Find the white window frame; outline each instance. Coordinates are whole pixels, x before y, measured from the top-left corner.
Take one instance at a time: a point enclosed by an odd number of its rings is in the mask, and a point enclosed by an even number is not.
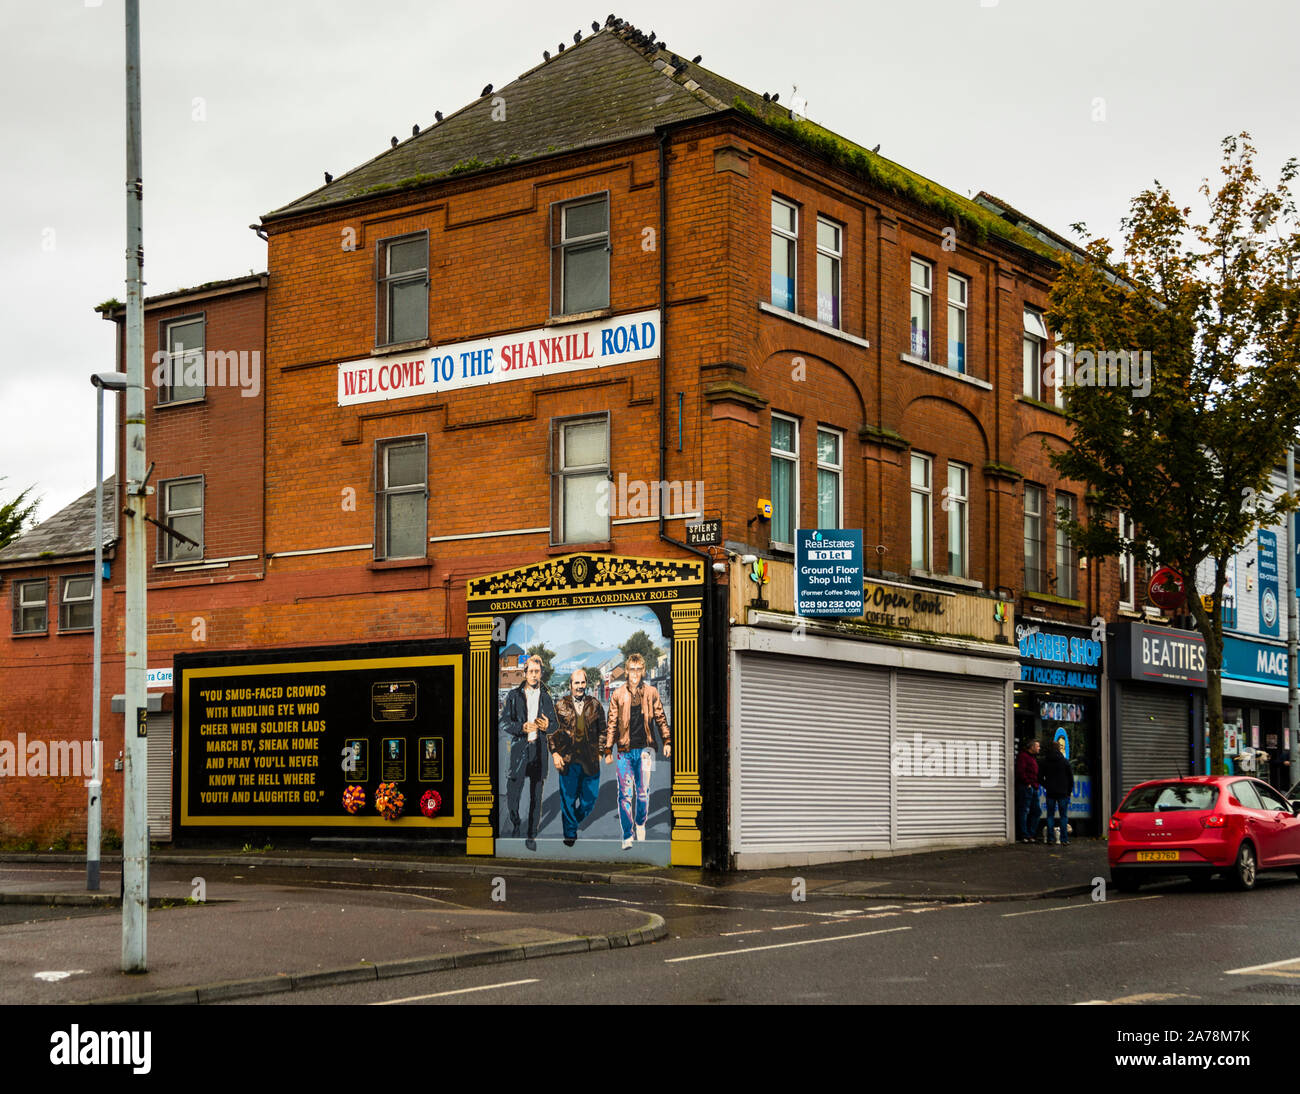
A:
[[[1057,490],[1056,498],[1056,595],[1071,599],[1078,599],[1078,549],[1067,531],[1061,514],[1064,510],[1071,519],[1077,520],[1079,512],[1077,496],[1069,492]]]
[[[794,540],[799,524],[799,447],[800,439],[799,420],[793,416],[774,411],[770,414],[773,422],[779,420],[789,422],[792,427],[793,448],[789,450],[778,449],[773,441],[769,440],[771,461],[782,460],[791,464],[791,508],[789,524],[791,539],[787,541],[776,539],[777,521],[776,503],[773,499],[772,545],[793,552]]]
[[[376,346],[399,345],[425,340],[429,335],[429,232],[425,230],[379,240],[376,245]],[[400,287],[422,282],[424,290],[423,324],[419,331],[402,332],[403,337],[393,337],[392,326],[393,289]],[[420,268],[395,272],[391,272],[391,253],[394,247],[417,241],[423,241],[424,266]]]
[[[206,491],[205,476],[180,476],[173,479],[161,481],[158,486],[158,497],[159,521],[165,527],[170,527],[175,518],[199,516],[199,536],[189,538],[196,539],[199,545],[196,549],[159,528],[157,562],[184,564],[202,562],[204,555],[206,512]],[[184,509],[173,509],[171,499],[171,491],[175,488],[198,483],[200,494],[200,505]]]
[[[1055,383],[1053,386],[1052,395],[1053,404],[1059,409],[1065,409],[1065,394],[1068,385],[1066,381],[1073,373],[1072,361],[1073,357],[1073,344],[1062,342],[1060,334],[1053,334],[1053,355]]]
[[[428,443],[426,434],[400,436],[375,440],[374,473],[375,524],[374,557],[376,561],[384,561],[427,558],[428,537]],[[420,539],[420,551],[412,554],[393,554],[390,546],[392,537],[389,522],[388,498],[406,494],[418,494],[424,499],[424,519]],[[418,447],[422,450],[424,474],[420,482],[389,485],[389,452],[405,447]]]
[[[598,490],[603,489],[606,502],[604,517],[605,524],[603,535],[598,535],[594,542],[605,542],[611,538],[612,499],[609,492],[610,472],[610,412],[578,415],[550,419],[551,482],[551,527],[550,542],[552,546],[592,542],[592,537],[571,535],[568,530],[569,521],[565,510],[566,480],[570,478],[599,478]],[[566,453],[566,431],[569,426],[602,422],[604,429],[604,461],[592,464],[568,465]],[[656,505],[662,502],[661,498],[651,501]]]
[[[1118,602],[1120,608],[1136,611],[1137,607],[1135,555],[1130,551],[1120,551],[1118,558],[1119,579]],[[1124,539],[1134,540],[1135,523],[1130,514],[1123,510],[1118,510],[1116,521],[1118,535]],[[1128,599],[1124,598],[1123,592],[1126,574],[1127,574],[1129,595]]]
[[[910,260],[909,335],[909,352],[912,356],[928,362],[932,360],[934,319],[932,302],[934,274],[933,264],[913,255]],[[922,306],[925,316],[924,335],[926,345],[922,348],[917,346],[917,329],[912,328],[912,317],[918,309],[918,304]],[[923,276],[918,284],[918,273]]]
[[[199,401],[205,398],[206,390],[206,316],[203,312],[163,320],[159,327],[159,344],[165,355],[165,374],[163,383],[158,385],[157,400],[159,406]],[[196,322],[203,333],[199,347],[185,347],[183,342],[178,350],[173,342],[173,331]],[[192,358],[197,354],[198,359],[199,385],[179,384],[174,382],[178,376],[183,379],[186,371],[186,360]]]
[[[818,506],[817,521],[817,528],[843,528],[843,494],[844,434],[841,430],[819,425],[817,429],[817,470],[818,474],[817,491]],[[830,523],[823,523],[821,507],[821,477],[824,473],[833,476],[835,483],[835,511],[834,520]],[[838,463],[833,463],[822,459],[820,440],[822,434],[835,438]]]
[[[909,516],[911,569],[931,573],[933,564],[933,457],[913,451],[909,463],[910,473]],[[918,560],[917,553],[918,530],[917,525],[917,503],[919,499],[921,503],[920,515],[922,523],[921,534],[922,557]],[[923,482],[917,483],[917,469],[924,470]]]
[[[612,295],[611,280],[612,247],[610,230],[611,216],[610,191],[598,191],[581,197],[555,202],[550,207],[551,283],[550,315],[554,318],[604,311],[610,308]],[[604,258],[605,290],[603,300],[594,302],[589,306],[569,308],[565,304],[568,261],[571,253],[591,251],[603,247]],[[594,205],[604,205],[604,230],[580,235],[569,235],[568,215],[576,209]]]
[[[93,630],[94,577],[92,573],[63,575],[59,578],[59,629],[60,633]],[[86,623],[74,626],[69,621],[73,607],[84,604],[91,608],[90,618]],[[68,590],[71,582],[83,580],[89,582],[88,592],[84,595],[70,596]]]
[[[969,327],[968,316],[970,279],[964,276],[950,271],[948,275],[948,353],[947,368],[962,375],[969,374]],[[954,359],[952,348],[954,343],[953,329],[958,320],[961,327],[961,338],[959,342],[962,348],[959,361]],[[961,290],[958,297],[954,296],[954,288]]]
[[[1023,393],[1026,397],[1043,402],[1043,360],[1047,337],[1047,332],[1041,313],[1026,306],[1023,310],[1022,374]]]
[[[1046,593],[1046,518],[1044,512],[1047,494],[1046,488],[1039,484],[1025,483],[1023,495],[1024,521],[1023,549],[1025,591],[1031,593]],[[1028,547],[1031,542],[1030,527],[1031,520],[1036,521],[1036,534],[1031,541],[1037,547],[1040,563],[1031,580],[1031,572],[1029,564],[1030,553]],[[1037,502],[1036,508],[1032,511],[1030,504],[1031,494]]]
[[[12,633],[16,635],[39,634],[47,634],[49,625],[48,598],[48,578],[17,580],[13,582],[12,603]],[[39,609],[42,621],[41,626],[27,625],[27,613],[33,613]],[[27,595],[36,587],[40,588],[40,599]]]
[[[945,503],[948,513],[948,572],[952,577],[970,578],[969,539],[969,510],[970,466],[950,459],[947,463],[947,475],[948,479]],[[954,568],[954,553],[952,549],[954,537],[958,540],[960,565]],[[958,476],[959,487],[954,489],[954,471]]]
[[[840,330],[843,325],[842,267],[844,227],[828,217],[818,216],[817,221],[817,322]],[[824,293],[822,268],[824,259],[828,264],[833,287],[831,294]],[[822,228],[829,229],[834,235],[834,246],[824,245],[822,239]],[[832,314],[828,316],[823,314],[822,302],[825,296],[833,301]]]
[[[769,284],[769,295],[773,306],[794,313],[798,312],[798,252],[799,208],[797,204],[774,194],[771,199],[770,212],[770,226],[773,239],[780,239],[785,242],[787,262],[789,267],[790,297],[788,303],[782,303],[775,299],[774,287]],[[793,230],[778,226],[776,222],[775,209],[778,204],[792,213]],[[770,273],[775,274],[774,265]]]

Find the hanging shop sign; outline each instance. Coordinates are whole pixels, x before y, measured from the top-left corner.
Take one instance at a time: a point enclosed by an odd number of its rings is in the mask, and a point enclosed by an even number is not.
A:
[[[178,656],[177,785],[181,828],[243,827],[370,828],[463,827],[462,725],[467,645],[461,641],[424,642]],[[433,789],[445,807],[435,818],[404,807]]]
[[[657,309],[556,328],[541,328],[433,347],[408,355],[396,355],[345,362],[338,364],[337,395],[339,407],[432,394],[538,376],[545,376],[657,358],[660,353],[660,314]]]
[[[1151,601],[1160,607],[1174,611],[1183,604],[1186,593],[1184,579],[1179,572],[1168,566],[1161,566],[1153,573],[1149,583],[1148,592]]]
[[[1279,637],[1279,609],[1277,535],[1273,531],[1261,529],[1257,535],[1257,558],[1259,589],[1259,628],[1262,635]]]
[[[1099,686],[1099,675],[1102,665],[1103,645],[1088,629],[1023,618],[1016,625],[1016,638],[1020,653],[1022,682],[1055,687],[1068,687],[1096,690]]]
[[[808,617],[841,618],[862,616],[864,609],[863,580],[863,534],[861,530],[827,529],[798,529],[796,535],[796,614]]]

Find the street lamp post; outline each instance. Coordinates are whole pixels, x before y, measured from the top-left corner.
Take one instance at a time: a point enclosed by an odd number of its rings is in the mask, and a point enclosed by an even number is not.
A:
[[[90,379],[96,390],[97,407],[95,529],[95,560],[93,590],[93,628],[92,741],[93,768],[88,785],[87,862],[87,890],[96,891],[100,888],[100,858],[102,834],[101,817],[103,770],[103,753],[100,729],[101,687],[103,544],[103,488],[104,390],[123,391],[126,386],[126,375],[119,373],[92,374]]]

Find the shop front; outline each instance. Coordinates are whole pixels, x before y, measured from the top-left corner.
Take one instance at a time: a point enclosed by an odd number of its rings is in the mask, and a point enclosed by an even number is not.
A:
[[[1112,785],[1119,790],[1113,797],[1116,806],[1133,786],[1148,780],[1185,776],[1198,770],[1194,761],[1204,734],[1197,729],[1204,724],[1206,669],[1205,642],[1199,633],[1135,622],[1118,624],[1113,631],[1113,655],[1109,667],[1111,694]]]
[[[1017,749],[1032,738],[1040,741],[1041,749],[1056,748],[1068,759],[1074,776],[1074,790],[1068,806],[1069,821],[1074,834],[1097,835],[1102,831],[1101,786],[1103,769],[1101,745],[1101,691],[1104,646],[1089,629],[1025,616],[1017,617],[1016,637],[1020,658],[1020,680],[1015,689],[1015,736]]]
[[[1287,679],[1288,660],[1286,646],[1225,634],[1222,685],[1225,744],[1224,755],[1232,762],[1234,770],[1252,773],[1285,793],[1296,780],[1291,771]]]
[[[730,844],[732,865],[744,869],[810,864],[941,848],[1008,842],[1012,829],[1010,771],[1012,689],[1018,672],[1006,603],[990,597],[902,583],[866,581],[862,616],[829,620],[796,616],[793,565],[766,561],[761,588],[744,571],[732,570],[730,639]]]

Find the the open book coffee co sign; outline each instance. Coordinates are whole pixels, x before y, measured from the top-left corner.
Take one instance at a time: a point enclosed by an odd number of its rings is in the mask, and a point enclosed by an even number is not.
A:
[[[338,365],[338,405],[342,406],[439,393],[536,376],[546,376],[658,358],[660,351],[660,315],[657,309],[601,319],[593,322],[530,330],[423,349],[416,353],[344,362]]]

